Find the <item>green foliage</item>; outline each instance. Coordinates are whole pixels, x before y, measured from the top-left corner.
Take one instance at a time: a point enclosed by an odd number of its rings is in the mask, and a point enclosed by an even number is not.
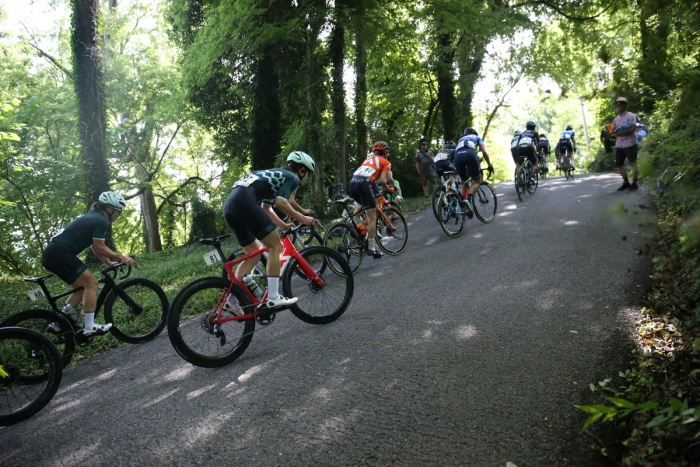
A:
[[[209,204],[196,197],[191,201],[192,210],[191,221],[192,227],[190,231],[189,243],[197,243],[199,239],[214,236],[219,233],[216,220],[219,215],[220,210],[214,208]]]

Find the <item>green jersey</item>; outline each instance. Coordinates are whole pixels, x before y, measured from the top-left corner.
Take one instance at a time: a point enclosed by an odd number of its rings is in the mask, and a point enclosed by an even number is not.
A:
[[[93,240],[105,240],[107,231],[110,225],[102,212],[97,210],[93,210],[82,216],[78,217],[57,233],[51,240],[59,243],[63,245],[73,254],[77,255],[93,244]]]
[[[300,184],[299,177],[288,169],[275,169],[254,171],[247,174],[242,178],[234,183],[233,187],[249,187],[255,189],[256,201],[272,204],[275,198],[280,197],[288,199],[295,193]]]

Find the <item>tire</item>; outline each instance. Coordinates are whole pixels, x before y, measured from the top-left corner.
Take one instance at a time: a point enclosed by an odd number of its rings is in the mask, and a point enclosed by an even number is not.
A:
[[[345,312],[351,302],[354,291],[354,279],[350,267],[340,253],[326,247],[313,246],[299,252],[304,259],[325,283],[320,287],[303,273],[300,263],[295,258],[291,259],[282,276],[282,284],[284,295],[288,297],[297,297],[298,301],[290,307],[291,312],[302,321],[312,324],[326,324],[336,320]],[[330,266],[323,273],[321,270],[324,262]],[[335,272],[342,270],[342,274]]]
[[[408,239],[408,225],[402,213],[392,207],[387,207],[382,210],[389,220],[394,229],[393,231],[382,215],[377,215],[377,223],[376,234],[377,246],[388,255],[395,256],[399,254],[405,249]]]
[[[231,292],[238,300],[241,308],[252,317],[239,321],[229,321],[222,324],[223,338],[214,334],[212,319],[218,302],[230,285],[230,280],[214,277],[207,277],[195,281],[185,286],[178,294],[174,301],[167,320],[168,333],[171,344],[179,355],[191,364],[202,367],[219,367],[232,362],[242,354],[251,342],[255,328],[255,320],[252,316],[253,306],[248,296],[240,287],[234,286]]]
[[[323,236],[319,234],[315,229],[312,234],[309,228],[304,227],[297,232],[293,234],[294,236],[292,242],[298,250],[314,245],[321,246],[323,245]],[[310,242],[308,237],[312,237],[311,238]]]
[[[530,176],[530,181],[527,185],[527,190],[530,195],[532,195],[536,192],[538,184],[538,176],[537,172],[531,169],[529,170]]]
[[[524,201],[525,197],[526,187],[526,181],[525,172],[522,167],[516,170],[515,175],[515,185],[517,194],[520,201]]]
[[[479,187],[473,199],[474,210],[477,218],[483,223],[489,223],[493,221],[497,212],[498,200],[494,189],[488,182],[482,182]]]
[[[133,278],[117,284],[136,306],[133,307],[125,302],[116,289],[111,290],[105,301],[104,308],[105,321],[114,325],[110,328],[110,333],[116,338],[124,342],[135,344],[145,343],[153,339],[162,332],[165,326],[169,305],[167,297],[161,287],[154,282],[143,278]]]
[[[362,241],[360,234],[353,226],[342,222],[331,225],[326,232],[324,239],[324,245],[339,253],[347,262],[351,270],[352,274],[355,274],[359,268],[363,260]],[[332,262],[327,265],[337,274],[343,274],[342,269],[337,270],[333,269],[336,265]]]
[[[453,190],[443,192],[439,199],[439,222],[444,232],[449,236],[454,238],[460,236],[464,228],[466,219],[466,215],[460,213],[460,206],[461,196]]]
[[[434,189],[432,197],[432,207],[435,218],[439,221],[438,206],[438,204],[440,196],[446,189],[444,185],[439,185]]]
[[[64,366],[68,365],[75,351],[75,332],[80,329],[74,327],[63,315],[50,310],[31,309],[19,312],[8,317],[0,323],[0,327],[16,326],[33,330],[47,337],[57,349],[61,357]],[[59,329],[56,331],[48,326],[54,323]]]
[[[34,415],[47,405],[55,395],[61,383],[63,367],[62,358],[60,353],[48,338],[32,330],[19,327],[0,328],[0,367],[4,371],[0,378],[0,426],[8,426],[24,420]]]

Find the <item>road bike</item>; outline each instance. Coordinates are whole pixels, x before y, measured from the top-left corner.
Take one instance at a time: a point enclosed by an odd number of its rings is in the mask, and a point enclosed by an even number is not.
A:
[[[489,223],[493,221],[497,212],[498,200],[494,188],[484,179],[484,170],[481,168],[481,183],[472,198],[472,208],[462,199],[459,185],[451,186],[440,194],[437,208],[438,214],[437,218],[443,231],[450,237],[458,237],[463,232],[466,219],[475,216],[483,223]],[[473,179],[469,178],[461,184],[470,188]],[[454,172],[444,172],[449,177],[454,177]]]
[[[121,282],[116,282],[119,269],[125,265],[119,261],[101,270],[102,278],[97,281],[104,284],[97,298],[95,317],[104,304],[104,318],[106,323],[113,323],[109,331],[116,339],[127,343],[138,344],[152,340],[164,329],[169,306],[167,297],[159,285],[145,278],[135,278],[124,280],[133,272],[130,265],[126,273],[118,278]],[[60,311],[57,305],[57,300],[83,289],[81,287],[56,295],[51,295],[45,282],[54,275],[47,275],[39,277],[23,279],[27,282],[38,284],[39,288],[31,291],[28,295],[34,300],[46,297],[52,309],[29,309],[13,314],[0,323],[0,327],[9,326],[19,326],[32,329],[48,337],[61,353],[64,365],[69,363],[74,353],[76,345],[87,345],[99,336],[84,337],[81,326]]]
[[[563,154],[560,163],[560,167],[561,171],[563,171],[565,176],[567,180],[570,179],[574,179],[574,171],[575,169],[571,166],[570,161],[570,156],[567,148]]]
[[[359,207],[352,198],[345,198],[334,202],[342,207],[342,220],[333,224],[328,228],[324,237],[324,245],[338,252],[349,264],[353,274],[357,272],[362,262],[363,258],[369,251],[368,239],[369,231],[368,227],[369,221],[365,210],[354,211]],[[388,255],[394,256],[400,254],[405,249],[408,239],[408,225],[402,213],[392,205],[385,203],[384,199],[384,192],[379,192],[378,197],[378,202],[375,208],[377,214],[376,227],[376,238],[377,246]]]
[[[524,201],[526,191],[531,195],[533,195],[537,189],[538,183],[538,173],[532,169],[532,165],[529,159],[524,161],[521,157],[521,168],[516,168],[514,176],[515,180],[515,186],[518,197],[520,201]]]
[[[441,183],[434,189],[432,196],[432,207],[435,218],[439,221],[438,206],[438,202],[441,194],[451,188],[456,191],[459,191],[460,182],[459,182],[455,172],[453,171],[444,171],[440,176]]]
[[[183,287],[174,300],[168,316],[167,325],[170,342],[180,356],[193,365],[204,367],[218,367],[232,362],[242,355],[251,342],[256,323],[266,326],[273,322],[277,314],[286,308],[269,309],[265,306],[268,291],[264,288],[258,296],[242,281],[235,277],[234,267],[247,259],[268,252],[268,248],[262,248],[234,260],[223,263],[229,278],[209,277],[198,279]],[[289,297],[297,297],[298,301],[288,308],[296,317],[309,324],[326,324],[336,320],[347,310],[354,292],[354,280],[349,266],[340,254],[323,246],[311,246],[299,251],[294,246],[289,236],[298,226],[281,232],[283,248],[281,259],[281,279],[282,295]],[[223,254],[220,241],[228,236],[200,239],[201,244],[214,246],[222,258]]]
[[[0,332],[0,426],[12,425],[33,416],[49,403],[57,391],[61,383],[63,367],[61,355],[49,339],[34,330],[19,327],[1,327]]]
[[[538,153],[538,169],[539,177],[544,178],[546,178],[548,174],[548,160],[547,162],[548,157],[545,155],[543,151],[542,151]]]

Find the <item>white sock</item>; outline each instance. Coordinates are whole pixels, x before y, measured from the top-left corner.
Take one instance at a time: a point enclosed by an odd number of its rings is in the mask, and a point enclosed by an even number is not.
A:
[[[268,276],[267,280],[268,288],[268,299],[276,299],[279,295],[278,289],[279,283],[279,277],[272,277]]]
[[[376,249],[376,245],[375,240],[374,238],[370,238],[368,241],[368,248],[371,249]]]
[[[96,312],[85,312],[85,315],[84,313],[85,318],[84,329],[88,330],[92,330],[95,325],[94,321],[95,313]]]

